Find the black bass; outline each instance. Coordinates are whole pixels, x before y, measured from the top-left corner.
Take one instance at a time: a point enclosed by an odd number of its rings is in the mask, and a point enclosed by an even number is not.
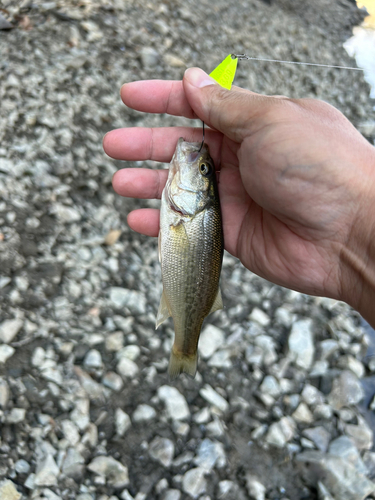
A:
[[[169,167],[169,176],[162,194],[159,239],[159,260],[161,264],[163,291],[156,321],[156,328],[169,317],[173,318],[175,330],[175,338],[171,353],[168,372],[171,379],[176,378],[182,371],[194,377],[197,367],[197,347],[203,321],[211,313],[223,307],[219,284],[223,253],[223,240],[222,223],[215,168],[206,143],[200,149],[200,143],[189,143],[180,138]]]

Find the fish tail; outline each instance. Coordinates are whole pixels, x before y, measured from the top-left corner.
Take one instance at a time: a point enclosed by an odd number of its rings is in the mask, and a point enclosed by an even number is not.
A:
[[[172,349],[169,362],[168,373],[170,380],[173,380],[178,377],[181,373],[185,373],[193,377],[195,376],[197,368],[197,352],[193,354],[185,354],[178,351],[173,346]]]

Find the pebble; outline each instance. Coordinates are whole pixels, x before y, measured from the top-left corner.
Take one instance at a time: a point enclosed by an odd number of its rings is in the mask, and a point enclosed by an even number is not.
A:
[[[297,423],[306,424],[311,424],[313,421],[313,416],[307,405],[303,402],[299,404],[299,405],[292,415],[292,417]]]
[[[280,386],[277,380],[274,376],[270,375],[268,375],[263,379],[262,383],[259,388],[261,392],[269,395],[273,397],[273,398],[277,398],[280,394],[281,390],[280,391]]]
[[[20,500],[22,495],[17,491],[16,487],[12,481],[6,479],[0,482],[0,499],[3,500]]]
[[[117,287],[111,287],[109,290],[109,298],[111,303],[114,308],[120,310],[126,307],[130,310],[132,314],[146,314],[146,299],[143,293],[138,291]]]
[[[226,458],[225,453],[223,447],[221,443],[210,441],[212,440],[205,438],[201,443],[197,451],[197,454],[194,460],[195,465],[202,468],[207,471],[207,473],[211,472],[215,465],[219,468],[225,467],[226,462]]]
[[[364,396],[364,392],[361,384],[357,377],[350,371],[344,370],[338,377],[334,379],[333,383],[332,390],[329,396],[329,402],[334,409],[338,410],[344,406],[354,405],[360,402]]]
[[[328,447],[331,437],[330,433],[322,426],[317,426],[317,427],[306,429],[302,431],[302,434],[314,443],[319,450],[323,452],[327,451]]]
[[[353,442],[349,437],[345,436],[340,436],[331,442],[328,450],[330,454],[341,458],[346,461],[350,462],[360,473],[365,474],[367,473],[367,468],[364,463],[358,450]]]
[[[250,474],[247,474],[246,479],[246,487],[249,494],[252,499],[257,500],[265,500],[266,491],[266,487],[260,482],[258,478]]]
[[[142,64],[145,69],[154,68],[152,67],[158,66],[157,65],[159,61],[159,54],[156,50],[151,47],[143,47],[140,54]]]
[[[275,422],[271,424],[269,428],[265,439],[268,444],[276,447],[283,448],[289,440],[290,441],[294,437],[296,429],[295,425],[293,421],[290,417],[283,417],[279,422]]]
[[[6,407],[8,403],[10,394],[8,382],[4,379],[0,378],[0,408],[6,408]]]
[[[167,416],[173,420],[187,420],[190,416],[190,411],[186,401],[183,395],[174,387],[164,385],[158,388],[157,394],[159,398],[164,404],[167,412]]]
[[[6,418],[6,422],[9,424],[17,424],[23,422],[25,419],[26,413],[26,409],[22,408],[13,408],[9,413]]]
[[[254,308],[249,316],[250,320],[255,322],[264,327],[268,326],[270,322],[271,321],[269,317],[265,312],[260,309],[256,307],[254,307]]]
[[[299,368],[307,370],[311,367],[313,360],[315,351],[313,338],[312,327],[313,324],[311,319],[304,319],[298,321],[293,324],[288,340],[289,354],[291,358]]]
[[[58,467],[51,453],[46,456],[46,457],[37,464],[36,472],[34,480],[34,484],[37,486],[53,486],[57,485],[57,479],[60,472]]]
[[[80,430],[85,430],[90,422],[89,415],[89,411],[90,403],[88,399],[84,398],[80,398],[75,401],[75,409],[71,412],[70,416],[71,420],[75,423]]]
[[[231,351],[229,350],[220,350],[216,352],[215,352],[209,360],[208,362],[208,366],[213,367],[225,369],[228,369],[232,367],[231,355]]]
[[[210,404],[219,410],[219,411],[224,412],[228,410],[229,404],[225,398],[224,398],[208,384],[204,384],[206,385],[201,389],[200,389],[199,393],[202,397],[204,399]]]
[[[322,393],[315,387],[309,384],[306,384],[301,394],[301,396],[304,402],[310,406],[314,406],[318,404],[323,404],[324,402],[324,397]]]
[[[158,32],[159,34],[164,35],[164,36],[168,34],[169,30],[169,27],[167,23],[161,19],[156,19],[158,20],[154,21],[153,26],[154,30]]]
[[[30,469],[30,465],[27,461],[23,459],[20,459],[16,461],[14,465],[15,471],[19,474],[26,474],[28,473]]]
[[[181,492],[179,490],[175,489],[169,489],[163,494],[162,499],[163,500],[180,500],[181,496]]]
[[[11,343],[23,326],[23,320],[18,318],[14,319],[6,320],[0,324],[0,341],[6,344]]]
[[[221,346],[222,348],[225,341],[225,335],[224,331],[213,325],[209,324],[203,329],[199,339],[198,349],[199,355],[204,359],[212,358],[211,357]]]
[[[316,406],[313,412],[314,417],[316,420],[323,419],[329,420],[331,419],[333,414],[333,410],[331,406],[327,404],[321,404]]]
[[[114,372],[107,372],[104,376],[102,380],[103,385],[116,392],[118,392],[122,390],[124,384],[122,378]]]
[[[198,498],[202,494],[206,491],[207,483],[205,477],[206,471],[202,468],[198,467],[189,470],[185,473],[182,479],[182,485],[183,491],[189,495],[194,499]]]
[[[140,356],[141,351],[138,345],[128,345],[124,347],[116,354],[117,359],[126,358],[131,360],[134,361]]]
[[[0,364],[4,364],[10,357],[12,357],[15,352],[15,349],[12,347],[6,344],[2,344],[1,346],[0,344]]]
[[[118,436],[122,437],[131,426],[131,421],[129,415],[122,410],[121,408],[117,408],[115,412],[115,422],[116,432]]]
[[[364,450],[368,450],[372,449],[373,443],[373,432],[364,419],[358,416],[358,425],[346,424],[345,427],[345,433],[352,439],[356,446],[360,451]]]
[[[110,351],[117,352],[121,350],[123,346],[124,342],[124,334],[120,331],[111,334],[106,337],[105,342],[105,347],[107,351]]]
[[[316,487],[318,482],[323,478],[325,486],[334,498],[349,500],[363,500],[368,496],[375,492],[375,484],[373,483],[362,474],[357,471],[355,467],[342,458],[312,450],[313,451],[306,451],[296,456],[296,462],[307,484]]]
[[[79,431],[76,425],[70,420],[66,419],[66,420],[61,421],[62,430],[65,438],[69,443],[71,446],[75,446],[79,441],[80,440],[80,436]]]
[[[170,439],[164,438],[158,436],[153,439],[154,440],[150,443],[148,451],[151,457],[152,458],[162,464],[164,467],[169,468],[172,463],[174,455],[174,444]]]
[[[132,416],[132,420],[137,423],[142,422],[148,422],[156,418],[156,412],[154,408],[146,404],[140,404],[135,410]]]
[[[123,488],[129,485],[129,481],[128,470],[126,466],[121,463],[113,458],[109,456],[99,456],[94,458],[87,467],[89,470],[101,476],[105,477],[108,485],[117,488]]]
[[[125,357],[121,358],[116,368],[118,373],[124,377],[129,378],[133,378],[137,375],[139,370],[137,364],[133,361],[132,360]]]
[[[62,467],[62,472],[67,476],[73,478],[77,480],[81,479],[83,474],[85,460],[83,456],[79,453],[77,449],[73,448],[68,448]]]
[[[84,359],[84,366],[88,369],[99,369],[103,366],[101,355],[99,351],[95,349],[90,349],[87,353]]]
[[[223,480],[219,482],[217,496],[218,500],[238,500],[239,496],[239,489],[238,485],[234,482],[230,480]]]

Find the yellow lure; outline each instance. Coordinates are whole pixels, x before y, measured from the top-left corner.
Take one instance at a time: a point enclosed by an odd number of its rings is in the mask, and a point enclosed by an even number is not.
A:
[[[238,60],[237,57],[232,59],[232,55],[228,55],[210,74],[210,75],[218,84],[227,89],[230,90],[234,79],[237,67]]]

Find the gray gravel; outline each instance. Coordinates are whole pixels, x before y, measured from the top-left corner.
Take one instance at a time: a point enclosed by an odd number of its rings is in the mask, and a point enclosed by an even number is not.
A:
[[[198,373],[194,380],[182,377],[171,385],[166,374],[173,333],[171,322],[154,331],[154,322],[161,291],[156,241],[131,232],[126,225],[126,215],[133,207],[158,207],[158,201],[123,200],[112,191],[111,178],[116,169],[131,165],[107,158],[100,143],[106,131],[123,126],[162,126],[186,124],[186,120],[165,116],[149,116],[124,108],[118,94],[122,82],[148,78],[181,78],[185,67],[196,65],[210,71],[230,52],[281,59],[318,61],[325,64],[354,65],[341,46],[364,15],[349,0],[333,1],[251,0],[241,3],[176,0],[164,3],[114,0],[1,1],[0,27],[14,26],[0,34],[0,499],[10,500],[22,498],[57,500],[185,500],[192,499],[278,500],[359,499],[375,493],[375,453],[373,445],[375,376],[375,334],[348,305],[328,299],[311,297],[275,286],[246,271],[232,256],[225,254],[222,281],[225,309],[210,316],[201,337]],[[324,99],[340,109],[373,142],[375,115],[367,86],[359,72],[240,61],[235,83],[258,92]],[[132,165],[156,169],[155,162],[147,161]]]

